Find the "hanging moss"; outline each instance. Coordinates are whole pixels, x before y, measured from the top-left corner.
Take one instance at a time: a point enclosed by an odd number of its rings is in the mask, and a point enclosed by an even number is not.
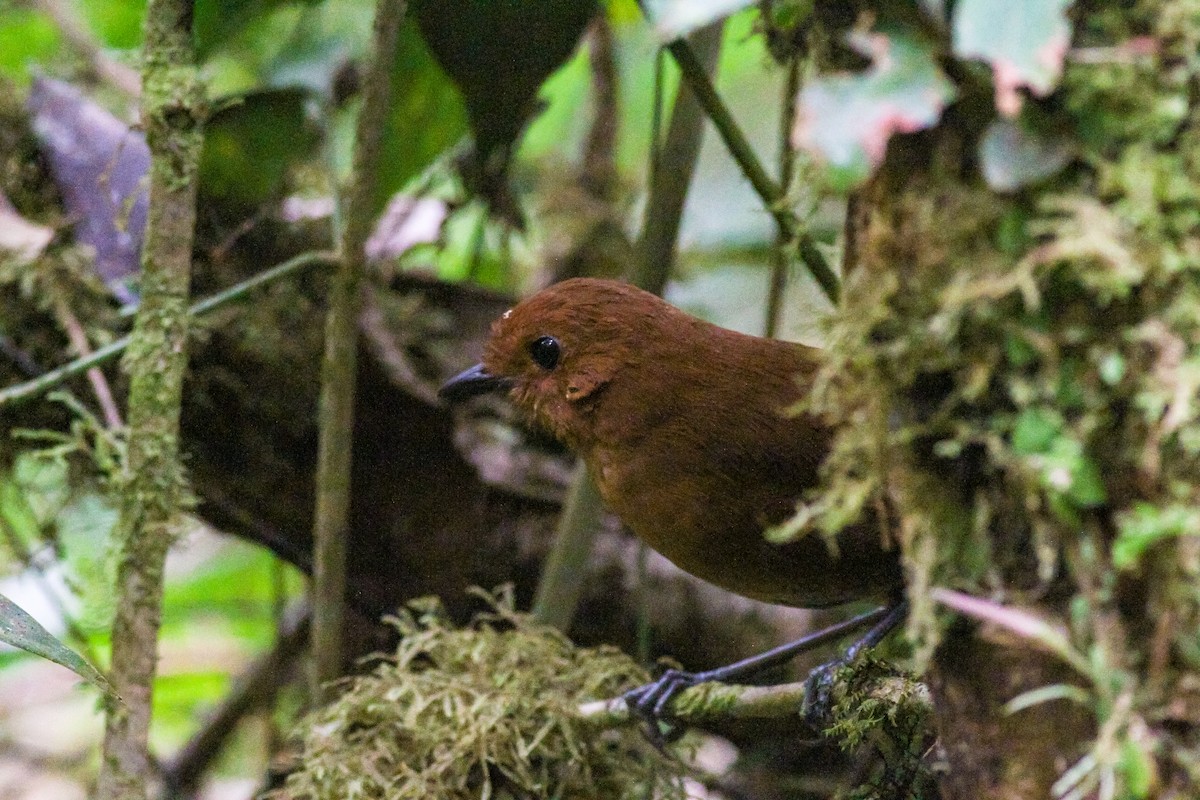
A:
[[[678,763],[666,760],[637,729],[599,731],[575,718],[574,711],[583,701],[611,697],[648,679],[643,669],[615,648],[576,648],[560,633],[512,611],[511,597],[504,596],[467,628],[453,629],[435,600],[415,601],[394,620],[403,637],[394,656],[380,663],[370,674],[349,680],[342,695],[301,723],[304,736],[301,766],[274,797],[301,800],[408,800],[471,798],[683,798]]]
[[[1196,680],[1200,663],[1200,326],[1200,58],[1200,2],[1161,0],[1077,13],[1076,46],[1091,54],[1068,65],[1061,90],[1039,110],[1066,131],[1078,158],[1053,183],[1003,196],[962,177],[962,153],[974,146],[944,133],[903,186],[877,186],[857,239],[860,267],[847,278],[848,311],[833,324],[829,359],[808,408],[845,423],[827,467],[828,488],[802,518],[827,531],[836,531],[870,502],[894,508],[913,604],[910,626],[921,666],[942,636],[928,588],[946,586],[1008,604],[1035,604],[1050,598],[1065,612],[1070,645],[1089,662],[1080,696],[1097,721],[1094,774],[1117,775],[1133,796],[1143,796],[1158,779],[1150,754],[1164,756],[1180,786],[1196,774],[1196,751],[1178,731],[1200,728]],[[903,144],[888,154],[894,174],[902,173]]]

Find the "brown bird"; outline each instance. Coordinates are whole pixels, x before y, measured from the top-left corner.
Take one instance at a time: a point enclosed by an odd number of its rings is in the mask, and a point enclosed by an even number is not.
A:
[[[449,380],[440,393],[451,401],[488,391],[506,389],[517,406],[584,459],[606,503],[634,533],[685,571],[743,596],[785,605],[817,609],[854,600],[893,597],[902,583],[896,551],[885,547],[878,524],[868,520],[840,534],[834,548],[816,534],[779,546],[764,539],[764,527],[787,519],[804,493],[817,485],[820,466],[829,449],[833,431],[814,416],[787,413],[811,383],[821,356],[816,348],[736,333],[690,316],[652,294],[619,282],[581,278],[552,285],[509,310],[493,324],[482,363]]]

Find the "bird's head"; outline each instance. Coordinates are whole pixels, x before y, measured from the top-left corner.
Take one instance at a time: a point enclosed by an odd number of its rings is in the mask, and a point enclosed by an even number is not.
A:
[[[578,446],[586,433],[585,417],[620,371],[633,368],[642,361],[644,348],[662,340],[663,323],[683,314],[655,296],[629,285],[605,280],[578,278],[553,285],[512,308],[493,324],[482,362],[448,381],[438,392],[443,399],[454,401],[490,391],[508,390],[516,405],[567,445]]]

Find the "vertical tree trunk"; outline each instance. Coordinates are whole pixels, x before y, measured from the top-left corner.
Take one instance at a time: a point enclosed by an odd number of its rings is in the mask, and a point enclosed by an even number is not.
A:
[[[149,195],[149,217],[142,257],[142,299],[125,363],[130,379],[128,448],[123,479],[119,527],[119,596],[113,630],[111,683],[124,702],[109,704],[97,798],[108,800],[146,797],[150,774],[147,746],[161,613],[163,567],[178,510],[187,493],[178,454],[179,413],[182,381],[186,365],[187,303],[195,213],[196,173],[202,142],[202,88],[196,72],[192,36],[192,2],[188,0],[151,0],[147,9],[143,55],[142,119],[152,156]]]

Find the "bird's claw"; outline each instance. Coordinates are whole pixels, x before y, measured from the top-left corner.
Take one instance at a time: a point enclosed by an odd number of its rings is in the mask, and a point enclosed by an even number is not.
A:
[[[631,713],[643,722],[649,739],[659,748],[678,739],[684,733],[684,727],[673,722],[670,703],[679,692],[704,681],[698,674],[672,668],[665,671],[653,681],[628,691],[622,696]]]
[[[805,680],[805,691],[802,712],[803,719],[814,731],[824,731],[832,719],[833,691],[840,670],[848,664],[849,660],[843,657],[832,660],[813,668]]]

